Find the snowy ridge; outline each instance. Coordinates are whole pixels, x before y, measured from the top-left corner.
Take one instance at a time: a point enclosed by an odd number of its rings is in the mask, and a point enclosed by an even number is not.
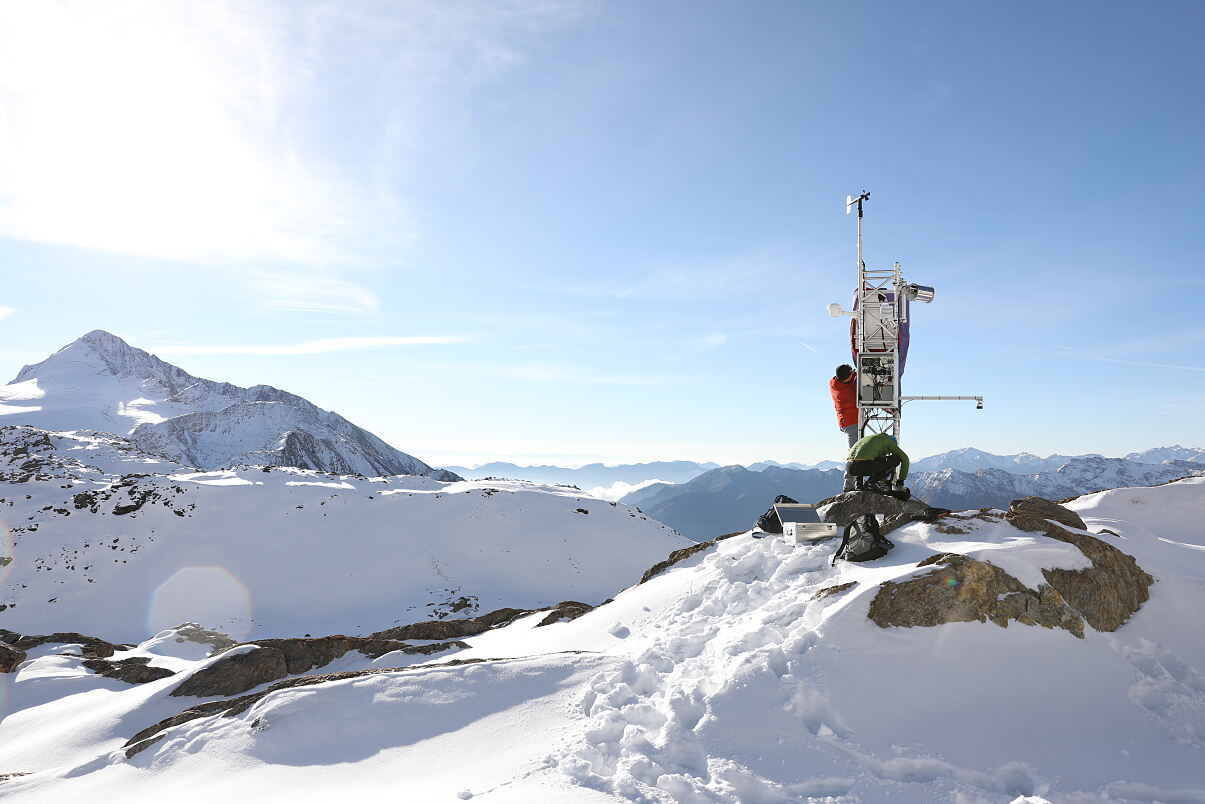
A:
[[[13,382],[0,389],[0,423],[31,425],[53,431],[92,430],[130,436],[145,450],[199,469],[219,469],[241,464],[293,466],[331,472],[373,475],[416,474],[443,480],[459,480],[459,475],[434,468],[399,450],[333,412],[326,411],[298,396],[264,384],[245,388],[196,377],[106,332],[96,329],[38,364],[24,367]]]
[[[536,608],[572,599],[595,604],[636,578],[649,565],[690,542],[629,508],[588,498],[578,492],[518,482],[441,482],[416,475],[369,479],[288,468],[200,472],[146,455],[129,441],[105,434],[54,434],[28,427],[0,429],[0,525],[7,522],[7,543],[1,543],[0,600],[0,627],[23,633],[90,632],[113,640],[134,641],[184,621],[196,621],[236,636],[368,632],[457,611],[463,616],[505,607]]]
[[[1034,474],[1057,469],[1069,461],[1077,458],[1102,457],[1097,455],[1077,456],[1069,456],[1056,454],[1043,458],[1030,453],[1022,453],[1011,455],[997,455],[972,448],[963,448],[923,458],[914,462],[911,467],[911,471],[916,473],[955,470],[972,473],[982,469],[996,469],[1015,474]]]
[[[956,534],[919,522],[891,533],[897,548],[877,563],[829,567],[831,545],[797,546],[747,533],[724,540],[571,622],[536,628],[534,616],[467,639],[470,648],[424,662],[346,656],[322,672],[351,671],[313,685],[269,692],[237,712],[210,714],[167,728],[162,739],[127,761],[120,747],[133,733],[192,704],[168,696],[180,676],[130,688],[74,670],[79,661],[53,653],[30,659],[19,669],[10,700],[17,709],[0,724],[0,764],[30,773],[2,783],[12,801],[50,801],[120,791],[127,800],[267,794],[282,796],[337,789],[344,795],[396,795],[399,777],[414,801],[581,802],[833,802],[1084,804],[1131,801],[1194,802],[1204,800],[1205,651],[1195,620],[1205,601],[1205,543],[1200,528],[1205,479],[1193,478],[1158,487],[1109,490],[1070,503],[1093,531],[1132,555],[1157,581],[1147,602],[1119,631],[1083,635],[1026,625],[963,622],[925,628],[879,628],[866,615],[879,583],[932,571],[919,561],[948,550],[995,563],[1019,578],[1036,577],[1040,568],[1083,566],[1075,548],[991,519],[961,521],[970,531]],[[36,703],[53,678],[71,693],[51,703]],[[184,676],[212,660],[174,657]],[[170,644],[170,634],[157,636],[139,650]]]
[[[1180,461],[1157,464],[1140,463],[1124,458],[1104,458],[1097,455],[1070,459],[1054,470],[1025,475],[1014,474],[1000,469],[982,469],[969,473],[953,469],[910,475],[909,485],[914,495],[933,505],[957,510],[981,507],[1006,507],[1011,500],[1026,496],[1038,496],[1048,499],[1057,500],[1111,488],[1156,485],[1185,477],[1205,474],[1205,467],[1193,462]]]

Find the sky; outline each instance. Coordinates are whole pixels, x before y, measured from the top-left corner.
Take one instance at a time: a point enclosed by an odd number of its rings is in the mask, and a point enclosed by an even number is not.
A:
[[[901,442],[914,457],[970,446],[997,453],[1123,454],[1163,445],[1205,445],[1204,268],[1197,235],[1205,205],[1205,55],[1198,43],[1205,7],[1194,0],[1019,2],[575,0],[70,2],[3,0],[0,20],[0,383],[92,329],[106,329],[202,378],[281,387],[337,412],[430,464],[471,466],[489,460],[568,465],[680,459],[733,463],[837,460],[845,449],[826,386],[837,364],[850,361],[847,320],[827,316],[828,303],[848,304],[855,282],[855,217],[844,215],[845,196],[866,191],[865,258],[872,268],[900,262],[907,280],[937,288],[934,303],[914,307],[905,395],[983,395],[986,403],[912,402],[905,407]]]

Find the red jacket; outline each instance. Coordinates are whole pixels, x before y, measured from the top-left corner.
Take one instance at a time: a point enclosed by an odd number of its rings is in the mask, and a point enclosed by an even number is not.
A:
[[[858,412],[856,400],[857,376],[855,372],[845,381],[840,381],[834,376],[830,381],[830,391],[837,414],[839,428],[858,424]]]

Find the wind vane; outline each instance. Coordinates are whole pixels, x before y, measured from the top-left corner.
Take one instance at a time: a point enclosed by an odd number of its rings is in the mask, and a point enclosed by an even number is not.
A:
[[[902,396],[900,386],[909,346],[909,315],[911,301],[931,303],[935,296],[935,288],[906,282],[902,276],[900,263],[896,261],[891,269],[868,269],[863,259],[862,230],[864,204],[871,197],[868,191],[856,197],[846,196],[846,215],[857,209],[857,283],[851,312],[837,303],[828,304],[829,316],[851,316],[851,348],[857,376],[858,437],[876,433],[886,433],[899,439],[903,403],[916,400],[975,400],[977,410],[983,407],[983,396]]]

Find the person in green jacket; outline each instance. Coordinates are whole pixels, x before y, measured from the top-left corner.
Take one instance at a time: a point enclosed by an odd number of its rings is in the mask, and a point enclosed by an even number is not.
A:
[[[862,438],[853,445],[848,454],[846,469],[847,477],[856,478],[858,487],[863,487],[863,478],[868,478],[868,488],[877,491],[891,490],[892,473],[899,466],[899,484],[902,485],[907,476],[909,467],[909,459],[894,437],[883,433],[875,433]]]

